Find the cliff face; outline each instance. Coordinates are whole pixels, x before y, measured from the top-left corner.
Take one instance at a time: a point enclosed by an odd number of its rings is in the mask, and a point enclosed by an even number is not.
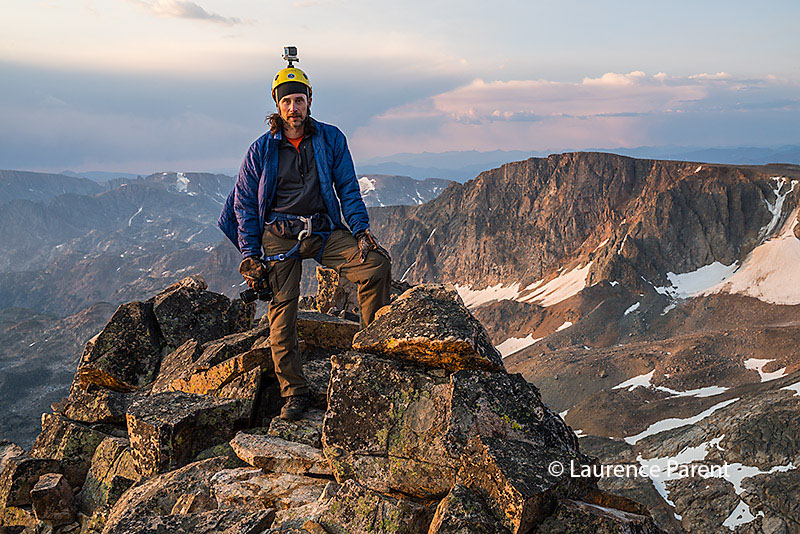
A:
[[[593,260],[589,281],[624,279],[635,285],[640,275],[659,286],[667,283],[666,272],[683,273],[717,261],[727,265],[747,254],[757,243],[761,229],[773,218],[769,207],[778,199],[773,176],[800,173],[796,168],[753,168],[635,159],[604,153],[570,153],[512,163],[483,173],[469,183],[452,185],[436,199],[422,206],[371,210],[373,224],[382,239],[390,245],[396,272],[412,282],[446,281],[480,287],[513,281],[525,284],[541,280],[558,268]]]

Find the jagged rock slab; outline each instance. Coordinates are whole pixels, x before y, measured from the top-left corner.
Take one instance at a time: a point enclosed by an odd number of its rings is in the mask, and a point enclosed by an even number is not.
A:
[[[323,426],[323,449],[331,462],[338,481],[354,478],[371,489],[385,493],[396,491],[423,498],[444,496],[453,486],[470,438],[479,435],[549,444],[554,451],[577,452],[577,439],[560,418],[543,405],[537,391],[519,375],[462,370],[448,376],[445,372],[354,352],[332,357],[333,369],[329,393],[329,406]]]
[[[655,525],[650,517],[645,516],[574,500],[562,499],[551,516],[546,519],[533,531],[538,534],[663,534],[662,530]]]
[[[177,348],[191,338],[202,343],[220,338],[229,333],[227,313],[231,303],[226,296],[208,291],[205,281],[200,277],[189,277],[167,288],[152,299],[153,312],[156,317],[167,346]]]
[[[304,444],[321,450],[321,446],[322,427],[325,413],[320,410],[310,409],[304,415],[302,419],[295,421],[289,421],[276,417],[271,420],[267,433],[270,436],[281,438],[285,440]]]
[[[306,342],[306,348],[322,348],[336,350],[351,350],[353,337],[360,328],[359,323],[325,314],[308,311],[298,311],[298,337]]]
[[[350,480],[344,483],[328,502],[317,522],[330,532],[346,532],[350,534],[370,534],[377,532],[388,534],[414,534],[426,532],[431,518],[430,510],[412,501],[390,497],[370,490]]]
[[[78,498],[82,510],[90,514],[97,509],[113,505],[127,489],[140,479],[136,468],[128,440],[123,438],[107,437],[97,448],[92,459],[91,466]]]
[[[308,522],[316,523],[320,516],[325,511],[328,504],[342,486],[334,481],[329,481],[324,487],[316,501],[299,506],[284,509],[277,511],[274,526],[277,529],[273,532],[291,532],[291,528],[301,528]]]
[[[331,362],[329,357],[323,359],[313,359],[305,362],[303,368],[304,374],[308,382],[310,398],[310,404],[318,408],[327,409],[327,395],[331,374]]]
[[[230,443],[237,455],[244,461],[250,465],[270,472],[332,476],[333,474],[329,464],[321,450],[302,443],[291,442],[278,437],[267,435],[257,435],[240,432]]]
[[[319,312],[326,313],[334,308],[358,315],[360,307],[357,296],[357,288],[355,284],[343,277],[340,277],[338,272],[334,269],[330,269],[318,266],[316,270],[316,276],[318,283],[318,288],[316,298],[316,307]]]
[[[257,468],[245,467],[234,469],[226,469],[215,474],[209,482],[218,507],[253,511],[267,509],[273,509],[280,511],[297,508],[317,501],[329,480],[288,473],[266,473]]]
[[[4,471],[7,461],[11,458],[23,455],[25,453],[24,449],[13,443],[6,440],[0,440],[0,475]]]
[[[155,377],[161,357],[161,351],[164,341],[150,302],[131,302],[122,305],[118,308],[106,326],[94,340],[88,343],[80,362],[76,377],[79,387],[86,389],[91,385],[96,385],[122,392],[130,392],[149,384]]]
[[[483,499],[477,493],[457,483],[443,500],[439,503],[429,528],[429,534],[508,534],[508,530],[492,515]]]
[[[68,397],[52,405],[53,411],[71,420],[84,423],[124,423],[126,411],[132,402],[142,394],[138,393],[124,393],[89,384],[87,389],[76,386],[72,387]]]
[[[0,508],[0,533],[5,534],[35,534],[38,526],[38,522],[31,508],[8,507],[6,508]]]
[[[235,433],[234,429],[236,425],[249,419],[248,402],[237,399],[224,399],[203,395],[188,394],[181,392],[168,392],[155,395],[139,400],[130,407],[127,414],[128,434],[138,472],[144,477],[171,470],[186,464],[205,448],[231,439]]]
[[[47,473],[60,472],[60,463],[55,459],[35,458],[25,454],[8,458],[4,469],[0,477],[0,509],[31,505],[30,492],[41,476]]]
[[[36,518],[40,521],[47,521],[55,527],[72,523],[75,519],[75,510],[73,504],[73,492],[66,479],[62,474],[54,473],[49,473],[41,476],[31,491],[31,499]]]
[[[357,333],[353,340],[353,349],[387,356],[454,371],[462,369],[479,369],[497,372],[505,371],[500,354],[493,345],[484,327],[469,312],[455,289],[444,285],[419,285],[405,292],[390,305],[379,310],[373,322],[363,330]]]
[[[227,310],[228,332],[233,333],[237,333],[244,332],[251,329],[254,325],[254,320],[256,312],[256,302],[245,304],[239,297],[231,301],[229,309]]]
[[[570,477],[571,462],[578,466],[590,463],[590,459],[574,451],[552,446],[544,436],[538,443],[534,440],[520,441],[483,436],[477,436],[471,439],[469,452],[464,455],[464,466],[459,473],[459,482],[482,495],[494,515],[514,534],[526,533],[550,514],[558,498],[565,496],[581,495],[593,489],[597,482],[594,478]],[[562,473],[551,473],[549,467],[555,460],[565,467]]]
[[[57,414],[42,414],[42,430],[31,450],[31,455],[40,458],[49,458],[59,460],[61,465],[61,471],[66,477],[71,487],[82,487],[91,464],[91,460],[97,447],[109,435],[89,426],[69,420]]]
[[[188,393],[211,395],[228,398],[254,399],[262,370],[272,367],[271,352],[268,348],[257,348],[229,358],[215,365],[209,367],[203,364],[202,358],[198,361],[195,369],[170,383],[169,388],[174,391],[182,391]]]
[[[800,472],[794,469],[789,471],[758,475],[744,479],[742,483],[744,490],[740,497],[750,508],[752,514],[757,515],[759,511],[765,514],[762,521],[764,532],[768,531],[767,525],[771,526],[775,532],[780,532],[780,526],[790,531],[792,526],[800,524]]]
[[[127,523],[140,518],[170,515],[180,499],[186,499],[185,495],[194,496],[192,500],[199,504],[193,511],[197,513],[218,508],[214,499],[201,499],[198,495],[211,495],[209,481],[214,474],[226,468],[226,458],[213,458],[190,464],[170,472],[149,478],[127,490],[111,509],[103,533],[121,532],[120,523]]]
[[[203,344],[195,340],[187,341],[164,357],[158,375],[151,389],[151,393],[160,393],[171,390],[171,384],[180,379],[185,379],[198,369],[208,369],[237,355],[256,348],[269,350],[269,331],[268,326],[261,325],[247,331],[228,335],[219,339]]]
[[[236,510],[213,510],[200,513],[180,514],[161,516],[142,516],[124,519],[115,524],[114,528],[104,530],[103,534],[129,534],[133,532],[140,534],[182,534],[191,532],[193,534],[261,534],[271,523],[274,517],[274,511],[245,512]]]

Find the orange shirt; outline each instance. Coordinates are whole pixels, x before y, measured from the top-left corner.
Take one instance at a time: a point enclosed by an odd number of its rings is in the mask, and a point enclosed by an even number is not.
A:
[[[298,152],[299,154],[299,146],[302,141],[305,138],[302,134],[300,137],[296,138],[286,138],[295,148]]]

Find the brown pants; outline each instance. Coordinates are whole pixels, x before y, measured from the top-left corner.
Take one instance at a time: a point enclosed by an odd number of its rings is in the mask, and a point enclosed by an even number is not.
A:
[[[269,281],[274,294],[268,313],[272,359],[283,397],[308,393],[308,385],[302,369],[302,360],[299,348],[297,332],[297,316],[302,262],[297,259],[269,262]],[[370,323],[379,308],[389,303],[391,276],[390,260],[372,250],[362,264],[357,242],[349,232],[344,230],[334,230],[325,244],[320,262],[325,266],[337,270],[339,274],[357,285],[362,327]],[[273,255],[289,251],[298,241],[282,239],[265,230],[262,241],[265,255]],[[322,237],[312,236],[302,242],[299,251],[301,258],[314,258],[322,245]]]

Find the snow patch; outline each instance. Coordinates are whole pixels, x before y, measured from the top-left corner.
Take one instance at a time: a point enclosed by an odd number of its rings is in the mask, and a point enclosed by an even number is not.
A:
[[[636,376],[621,383],[613,387],[612,389],[619,389],[626,388],[631,391],[637,387],[641,386],[646,387],[651,386],[651,380],[656,370],[654,370],[646,374]]]
[[[629,392],[638,387],[647,387],[668,393],[674,397],[692,397],[701,398],[713,396],[727,391],[728,387],[716,386],[711,386],[690,390],[676,390],[663,386],[656,386],[652,384],[652,380],[655,370],[645,374],[636,376],[623,382],[611,389],[620,389],[627,388]]]
[[[176,188],[178,192],[186,192],[190,181],[183,172],[178,172],[176,182]]]
[[[468,286],[454,285],[457,291],[468,308],[474,308],[486,303],[494,301],[507,300],[515,300],[520,292],[520,283],[515,283],[507,287],[502,284],[491,286],[481,290],[473,290]]]
[[[758,371],[762,383],[780,378],[786,375],[786,366],[776,371],[768,373],[763,371],[763,367],[770,362],[775,361],[774,359],[762,359],[750,358],[744,362],[746,369]]]
[[[537,282],[528,286],[521,292],[518,300],[522,302],[535,303],[545,307],[553,305],[575,295],[585,288],[590,269],[593,262],[589,262],[586,266],[571,270],[542,285],[542,281]]]
[[[786,390],[793,391],[795,392],[794,396],[800,396],[800,382],[798,382],[781,388],[782,390]]]
[[[645,430],[639,434],[623,438],[627,443],[633,445],[646,437],[668,430],[671,430],[683,426],[696,423],[712,414],[716,411],[725,407],[740,399],[737,397],[719,403],[707,409],[692,417],[686,418],[669,418],[653,423]]]
[[[625,317],[626,316],[635,311],[640,307],[640,302],[636,302],[636,303],[629,307],[624,313]]]
[[[738,505],[723,523],[722,526],[727,527],[733,532],[737,526],[751,522],[757,517],[752,514],[749,506],[744,501],[740,500]],[[763,512],[759,510],[757,516],[764,516]]]
[[[523,338],[516,338],[512,337],[507,339],[495,347],[500,353],[503,358],[504,358],[538,342],[541,338],[533,338],[533,334],[530,334]]]
[[[365,195],[371,191],[376,191],[376,180],[369,178],[365,176],[358,179],[359,186],[361,195]]]
[[[564,330],[572,326],[574,324],[573,323],[569,321],[565,321],[562,325],[557,328],[556,332]]]
[[[407,269],[402,276],[400,280],[402,282],[403,280],[404,282],[406,277],[412,268],[416,265],[416,261],[414,261]],[[463,297],[462,295],[462,299],[463,301]]]
[[[731,277],[738,267],[736,262],[728,266],[725,265],[720,262],[715,262],[711,264],[701,267],[695,271],[678,274],[668,272],[667,277],[672,286],[654,287],[658,293],[670,296],[672,298],[688,298],[708,290]]]
[[[129,218],[128,225],[130,227],[134,218],[143,211],[143,206],[140,206],[140,207],[135,214],[134,214]]]

